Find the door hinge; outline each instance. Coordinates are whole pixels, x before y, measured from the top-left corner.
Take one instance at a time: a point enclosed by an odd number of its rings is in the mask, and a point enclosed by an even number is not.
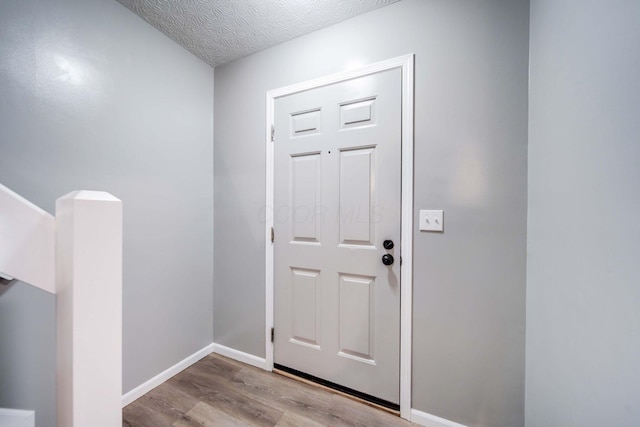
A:
[[[273,243],[275,240],[275,234],[274,227],[271,227],[271,242]]]
[[[274,341],[275,332],[274,334],[274,328],[272,326],[271,331],[271,340],[272,344]]]
[[[275,128],[273,124],[271,127],[271,142],[274,142],[275,132]]]

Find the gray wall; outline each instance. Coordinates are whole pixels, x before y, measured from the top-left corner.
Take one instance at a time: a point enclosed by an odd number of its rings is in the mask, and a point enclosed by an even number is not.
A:
[[[471,426],[515,427],[524,425],[525,282],[527,145],[528,1],[474,0],[405,0],[215,69],[215,81],[215,235],[214,342],[264,357],[264,256],[265,152],[264,145],[265,91],[342,70],[355,63],[365,64],[413,52],[416,56],[415,149],[415,215],[420,208],[445,209],[445,234],[415,233],[414,300],[413,408]]]
[[[605,426],[628,427],[640,425],[640,227],[638,220],[640,203],[640,3],[636,0],[614,0],[603,2],[568,0],[531,0],[531,77],[529,155],[529,193],[527,310],[526,425],[530,427],[588,427]]]
[[[0,285],[0,408],[36,410],[37,427],[55,425],[55,392],[56,370],[55,350],[56,338],[55,311],[56,307],[55,296],[24,283],[15,282],[8,286]]]
[[[53,214],[56,198],[76,189],[105,190],[124,200],[124,212],[123,393],[129,390],[212,342],[213,246],[213,70],[113,0],[16,0],[0,2],[0,182]],[[52,379],[54,364],[52,298],[24,290],[21,284],[0,296],[2,313],[0,406],[21,406],[38,410],[38,427],[54,426],[51,404],[55,396]],[[34,313],[27,327],[23,327],[21,307]],[[20,347],[30,356],[16,358],[4,355]],[[18,335],[3,326],[10,324],[22,332]],[[43,366],[40,375],[28,373]],[[7,396],[25,396],[21,402]],[[37,388],[38,396],[30,394]]]

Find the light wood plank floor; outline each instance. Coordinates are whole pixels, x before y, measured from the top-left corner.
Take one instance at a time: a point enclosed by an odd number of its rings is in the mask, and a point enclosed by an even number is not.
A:
[[[364,427],[385,426],[409,427],[415,425],[391,414],[332,392],[250,366],[215,354],[211,354],[132,403],[123,409],[123,426],[131,427],[252,426],[286,427],[301,426],[360,426]]]

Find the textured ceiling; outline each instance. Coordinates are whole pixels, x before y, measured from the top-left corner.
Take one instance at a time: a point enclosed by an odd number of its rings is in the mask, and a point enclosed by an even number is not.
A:
[[[386,6],[400,0],[117,0],[155,27],[211,65],[216,66],[270,47],[380,7]]]

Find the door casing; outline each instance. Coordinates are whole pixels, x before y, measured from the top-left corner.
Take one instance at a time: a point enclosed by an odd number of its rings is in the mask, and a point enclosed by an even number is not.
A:
[[[345,71],[300,83],[268,91],[266,95],[266,180],[265,229],[265,275],[266,279],[265,300],[265,341],[266,369],[272,372],[274,361],[274,348],[271,339],[271,330],[274,325],[274,246],[271,240],[271,231],[274,224],[274,148],[272,140],[272,128],[274,121],[274,113],[275,99],[300,92],[396,68],[402,69],[402,116],[401,157],[402,161],[401,172],[401,232],[400,305],[400,414],[402,418],[409,420],[411,411],[411,387],[412,321],[413,221],[413,175],[414,153],[414,54],[408,54],[352,70]]]

